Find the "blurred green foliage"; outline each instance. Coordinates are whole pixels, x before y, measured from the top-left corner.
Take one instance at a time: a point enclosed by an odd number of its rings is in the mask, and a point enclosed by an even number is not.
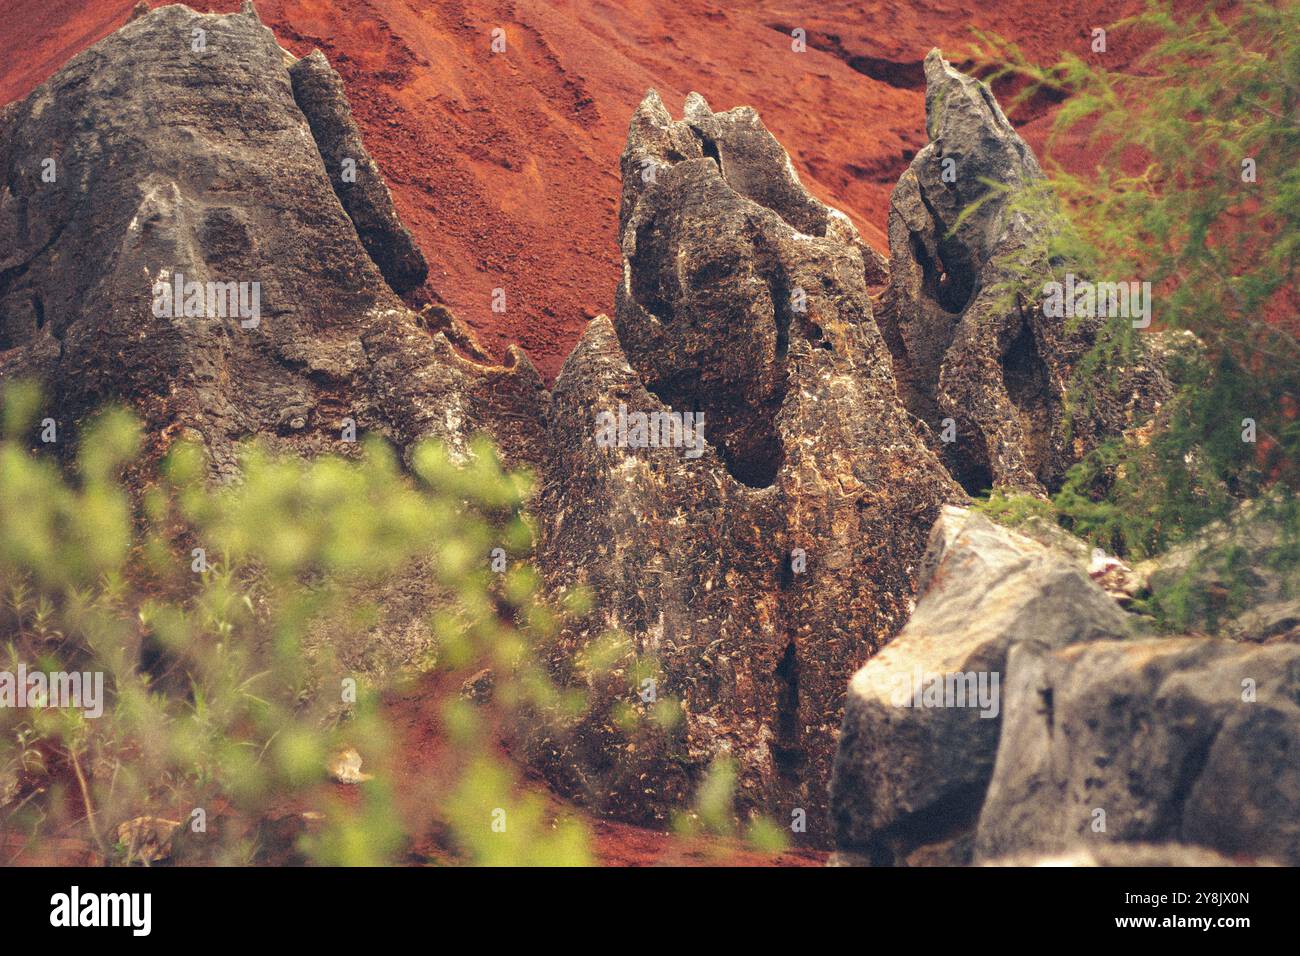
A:
[[[430,652],[412,666],[453,674],[442,708],[445,724],[464,754],[443,792],[430,791],[427,819],[445,819],[455,859],[487,863],[588,863],[584,829],[573,820],[554,823],[542,801],[521,792],[512,767],[495,748],[491,723],[522,705],[544,714],[562,699],[531,653],[554,632],[562,616],[538,599],[536,575],[519,559],[506,574],[492,574],[487,555],[498,546],[517,558],[532,546],[522,506],[529,479],[503,471],[490,445],[480,442],[468,464],[456,464],[433,442],[415,450],[408,471],[382,441],[370,440],[361,459],[275,457],[253,444],[244,451],[239,482],[214,486],[201,448],[177,443],[148,480],[129,491],[122,473],[141,451],[141,427],[126,411],[107,410],[84,429],[71,465],[33,450],[41,399],[33,387],[11,383],[4,392],[0,469],[0,669],[103,672],[110,701],[98,720],[69,709],[0,708],[0,854],[25,860],[65,836],[87,836],[108,862],[138,862],[137,849],[118,838],[118,826],[143,815],[181,823],[176,839],[196,861],[223,863],[258,862],[273,850],[264,820],[287,813],[291,857],[322,863],[357,865],[412,860],[415,819],[383,769],[408,758],[383,715],[374,674],[339,661],[333,638],[349,633],[358,648],[379,629],[387,587],[405,580],[430,597]],[[353,800],[337,800],[326,776],[333,753],[355,747],[374,774]],[[460,698],[457,670],[494,668],[494,703],[477,707]],[[204,833],[190,826],[195,807],[207,817]],[[497,809],[508,824],[493,829]]]
[[[254,442],[242,449],[239,480],[216,485],[201,447],[177,441],[156,465],[139,462],[145,437],[132,414],[113,408],[75,427],[75,456],[36,441],[43,399],[31,385],[9,382],[0,398],[0,670],[102,672],[108,699],[98,719],[72,709],[0,708],[0,862],[67,862],[67,838],[109,864],[151,863],[140,821],[164,827],[171,862],[233,864],[304,862],[331,865],[464,862],[495,865],[583,865],[594,860],[582,814],[522,778],[504,744],[564,732],[592,706],[592,688],[619,702],[617,721],[625,740],[656,747],[681,720],[680,703],[666,694],[647,707],[636,694],[644,681],[663,677],[652,659],[625,666],[630,650],[624,635],[600,632],[569,659],[570,679],[556,685],[557,639],[567,619],[591,612],[591,594],[578,587],[550,605],[529,562],[533,534],[524,511],[531,478],[505,472],[489,442],[476,442],[468,462],[454,462],[435,441],[414,448],[406,464],[379,438],[367,438],[359,458],[276,456]],[[710,776],[705,789],[710,831],[737,834],[730,791]],[[393,726],[392,694],[417,702],[424,735]],[[348,749],[361,756],[363,780],[352,787],[330,781],[330,773]],[[758,847],[781,845],[761,821],[749,827]],[[409,655],[394,669],[388,660],[403,648]]]

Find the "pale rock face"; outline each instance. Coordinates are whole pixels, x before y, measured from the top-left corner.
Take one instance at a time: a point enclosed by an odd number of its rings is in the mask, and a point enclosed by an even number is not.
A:
[[[855,674],[850,685],[832,786],[832,800],[838,848],[882,865],[906,862],[918,852],[940,857],[927,862],[966,863],[976,816],[994,769],[1006,691],[1008,651],[1022,642],[1052,648],[1129,633],[1127,616],[1069,555],[1002,527],[975,512],[947,506],[935,524],[922,567],[916,610],[901,633]]]
[[[1199,846],[1235,858],[1297,865],[1300,851],[1300,645],[1261,646],[1200,638],[1162,638],[1137,641],[1102,641],[1054,650],[1026,644],[1011,651],[1003,730],[995,770],[979,820],[975,851],[980,860],[1026,853],[1073,853],[1113,844],[1171,842]]]
[[[1076,847],[1067,852],[1055,853],[1026,853],[983,862],[984,866],[1009,867],[1195,867],[1199,868],[1247,865],[1243,862],[1201,847],[1175,843],[1161,844],[1123,844],[1111,843]],[[1270,865],[1264,862],[1255,865]]]

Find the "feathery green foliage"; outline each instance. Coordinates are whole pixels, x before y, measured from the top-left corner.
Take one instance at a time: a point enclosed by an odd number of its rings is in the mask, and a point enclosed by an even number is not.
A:
[[[1053,501],[1063,525],[1118,553],[1143,556],[1158,552],[1273,486],[1290,495],[1300,486],[1300,348],[1297,344],[1296,269],[1300,230],[1300,2],[1248,0],[1238,4],[1210,3],[1184,16],[1162,1],[1109,29],[1151,40],[1150,48],[1125,71],[1108,71],[1072,54],[1041,68],[1008,42],[980,33],[979,59],[994,68],[988,80],[1010,75],[1028,81],[1015,101],[1025,101],[1044,90],[1065,99],[1056,114],[1044,164],[1051,182],[1014,197],[1013,203],[1051,209],[1065,217],[1047,248],[1024,253],[1095,276],[1149,280],[1154,291],[1154,326],[1135,330],[1127,319],[1110,319],[1072,384],[1069,416],[1087,415],[1087,395],[1107,385],[1103,371],[1132,360],[1142,336],[1162,336],[1175,393],[1142,434],[1103,445],[1075,468]],[[1087,150],[1092,161],[1087,175],[1070,174],[1057,159],[1066,151]]]

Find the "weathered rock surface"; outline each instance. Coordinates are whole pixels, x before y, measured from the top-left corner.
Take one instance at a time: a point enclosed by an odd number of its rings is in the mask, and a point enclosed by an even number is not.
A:
[[[68,63],[54,78],[0,114],[0,379],[35,378],[44,385],[45,411],[58,424],[58,452],[74,448],[82,418],[110,400],[124,401],[144,420],[148,463],[179,437],[203,441],[219,480],[238,474],[238,443],[254,437],[280,452],[355,454],[366,432],[379,433],[406,453],[422,438],[438,438],[463,459],[476,432],[489,433],[510,465],[538,463],[547,395],[539,376],[518,348],[500,365],[490,363],[447,315],[435,324],[407,308],[384,277],[400,288],[415,281],[423,262],[395,215],[378,170],[364,152],[336,77],[319,54],[294,63],[248,5],[240,15],[202,15],[177,5],[145,13]],[[418,567],[373,589],[380,617],[366,630],[326,621],[313,628],[308,645],[328,645],[354,674],[384,677],[427,655],[434,639],[427,621],[430,607],[446,598]],[[157,309],[156,282],[202,282],[194,308]],[[357,158],[356,183],[336,178],[343,157]]]
[[[1005,258],[1036,249],[1055,224],[992,200],[958,224],[983,175],[1017,188],[1042,180],[1036,163],[985,89],[932,54],[925,63],[930,141],[896,189],[889,230],[895,265],[878,315],[868,292],[885,274],[848,219],[804,191],[784,151],[749,108],[715,113],[694,93],[676,122],[652,92],[636,112],[622,161],[622,280],[613,317],[592,320],[550,395],[520,349],[496,366],[446,310],[411,311],[398,296],[421,284],[427,269],[355,127],[338,77],[319,53],[295,62],[248,7],[240,15],[202,15],[178,6],[143,12],[20,102],[0,110],[0,379],[38,377],[63,436],[108,399],[122,399],[143,415],[154,455],[180,435],[201,437],[221,478],[237,473],[236,445],[250,436],[292,453],[350,452],[349,430],[379,432],[404,450],[433,436],[464,457],[476,431],[493,437],[509,462],[541,471],[539,563],[552,588],[591,587],[596,610],[560,636],[552,661],[565,681],[592,686],[598,710],[560,735],[534,738],[531,757],[558,786],[620,816],[661,821],[688,801],[716,757],[737,765],[737,813],[766,812],[782,824],[806,812],[811,842],[832,842],[827,786],[835,762],[834,828],[846,858],[917,864],[967,859],[980,802],[993,777],[978,836],[981,853],[1081,851],[1076,838],[1096,792],[1106,795],[1117,839],[1197,842],[1225,853],[1296,858],[1296,649],[1093,643],[1077,654],[1065,645],[1124,633],[1125,619],[1075,562],[958,510],[930,529],[942,507],[989,483],[1041,492],[1102,436],[1116,433],[1164,394],[1159,372],[1140,364],[1064,437],[1064,390],[1097,328],[1047,319],[1032,296],[1009,302],[995,291],[1013,277],[1032,285],[1053,272],[1046,261],[1013,276]],[[428,647],[432,585],[416,570],[380,586],[385,644],[376,650],[371,633],[336,637],[342,658],[390,671]],[[919,669],[931,673],[996,673],[1015,696],[998,719],[972,708],[897,708],[879,685]],[[687,442],[601,444],[600,414],[656,416]],[[586,654],[609,628],[631,639],[609,676],[593,675]],[[157,288],[178,278],[208,286],[191,312],[183,298],[160,311]],[[1259,701],[1244,711],[1225,692],[1246,671],[1258,682]],[[1250,636],[1274,639],[1294,622],[1284,606]],[[884,648],[853,681],[836,759],[848,675]],[[946,416],[958,422],[952,447],[935,439]],[[903,635],[891,642],[911,613],[919,579],[924,598]],[[656,732],[628,731],[629,716],[660,725]],[[472,700],[491,692],[490,680],[465,689]],[[679,417],[703,415],[701,432]]]
[[[1090,578],[1123,607],[1129,608],[1135,597],[1145,586],[1143,577],[1119,559],[1059,526],[1054,520],[1038,515],[1033,515],[1015,524],[1014,531],[1055,550],[1068,560],[1086,570]]]
[[[568,661],[604,628],[619,628],[631,638],[628,674],[638,659],[655,658],[661,671],[657,693],[681,700],[685,720],[662,743],[617,751],[613,720],[587,722],[568,739],[539,746],[549,777],[600,806],[628,817],[661,819],[690,794],[713,757],[728,754],[738,765],[737,810],[762,810],[782,821],[805,809],[810,839],[829,842],[823,812],[845,683],[852,670],[889,639],[906,619],[926,535],[941,504],[965,497],[916,433],[897,396],[887,350],[872,319],[863,258],[848,220],[804,193],[783,151],[749,108],[714,114],[698,94],[688,98],[684,120],[674,122],[652,92],[634,115],[623,161],[623,275],[615,319],[595,318],[556,381],[550,410],[548,479],[540,497],[539,562],[553,586],[591,586],[598,612],[567,635],[558,657]],[[703,442],[694,458],[681,447],[600,447],[597,415],[628,413],[703,413]],[[626,683],[607,704],[638,703]]]
[[[1201,847],[1175,843],[1157,844],[1119,844],[1111,843],[1076,847],[1061,853],[1041,853],[1029,852],[983,861],[979,865],[989,867],[1144,867],[1222,867],[1244,865],[1272,865],[1266,861],[1240,861]],[[826,864],[833,867],[871,866],[873,862],[869,856],[851,851],[835,851]],[[909,865],[951,865],[957,860],[952,856],[938,860],[918,860],[915,853],[909,860]]]
[[[1125,615],[1076,562],[1061,552],[1002,527],[975,512],[948,506],[934,526],[922,568],[916,609],[903,631],[855,674],[850,685],[831,789],[837,848],[879,865],[967,862],[971,835],[991,775],[998,746],[1008,651],[1024,642],[1048,649],[1105,637],[1123,637],[1130,627]]]
[[[1143,359],[1125,363],[1113,392],[1088,382],[1091,407],[1066,430],[1066,394],[1080,360],[1093,344],[1102,320],[1086,319],[1070,330],[1065,319],[1044,315],[1041,288],[1069,265],[1048,261],[1047,239],[1062,226],[1046,205],[1031,208],[1015,200],[1042,183],[1043,174],[1032,152],[1012,128],[985,83],[954,70],[935,49],[925,59],[927,131],[930,141],[915,157],[893,192],[889,217],[890,282],[877,317],[893,355],[903,395],[910,409],[930,426],[950,468],[970,492],[998,486],[1040,493],[1059,484],[1065,470],[1104,437],[1121,432],[1137,413],[1152,410],[1168,388],[1162,375]],[[988,199],[987,179],[1007,188]],[[982,204],[962,218],[963,211],[982,198]],[[948,439],[944,441],[945,419],[952,419]]]
[[[414,248],[393,215],[385,187],[361,147],[334,76],[319,56],[295,66],[300,106],[286,56],[249,6],[239,15],[204,15],[173,5],[139,17],[77,57],[31,95],[0,116],[0,378],[31,376],[45,383],[49,416],[74,435],[77,419],[114,397],[141,412],[158,449],[182,432],[203,437],[220,475],[234,474],[236,442],[251,435],[296,452],[349,451],[342,437],[347,421],[405,444],[436,435],[463,449],[472,431],[488,431],[516,456],[535,458],[544,401],[540,379],[520,352],[504,367],[487,367],[458,357],[446,339],[423,331],[380,272],[405,285],[419,271]],[[178,275],[209,290],[192,302],[159,302],[154,283],[170,284]],[[357,183],[334,187],[330,177],[342,153],[357,152]],[[248,313],[237,315],[239,283]]]
[[[1102,641],[1051,651],[1031,642],[1015,646],[1009,656],[1002,735],[993,777],[979,821],[975,850],[980,860],[1025,853],[1063,853],[1113,843],[1182,843],[1205,847],[1235,858],[1300,862],[1300,648],[1286,643],[1263,647],[1197,638],[1169,638],[1126,642]]]

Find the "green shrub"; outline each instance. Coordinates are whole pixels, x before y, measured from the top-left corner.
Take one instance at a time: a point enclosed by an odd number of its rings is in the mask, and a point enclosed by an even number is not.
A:
[[[522,707],[545,714],[560,697],[532,653],[552,635],[562,616],[537,598],[535,574],[519,558],[532,544],[522,508],[528,480],[504,473],[488,444],[478,444],[471,464],[456,467],[435,443],[418,448],[408,473],[381,441],[368,442],[361,460],[277,458],[250,444],[243,457],[240,482],[213,487],[201,450],[181,443],[171,448],[158,472],[127,487],[122,475],[141,447],[141,430],[130,414],[110,410],[86,427],[70,468],[31,448],[40,397],[30,387],[6,389],[0,467],[0,670],[101,672],[108,700],[99,718],[66,708],[0,708],[0,822],[5,860],[40,859],[64,837],[86,837],[108,863],[148,861],[127,821],[143,817],[179,824],[172,846],[178,858],[227,864],[266,861],[275,838],[269,820],[288,820],[289,857],[330,864],[378,864],[418,859],[414,829],[435,818],[445,820],[453,858],[490,863],[588,863],[585,829],[574,819],[552,826],[553,809],[518,785],[513,765],[499,754],[494,727]],[[438,706],[456,758],[445,787],[417,795],[397,793],[389,769],[411,756],[383,717],[377,673],[365,668],[366,648],[380,640],[395,581],[430,599],[417,616],[432,636],[425,657],[407,662],[406,671],[435,670],[449,691]],[[325,775],[331,756],[344,746],[357,749],[374,775],[355,800],[340,799]],[[484,666],[493,668],[496,691],[490,704],[472,705],[459,696],[462,677]],[[514,555],[506,574],[493,574],[488,555],[498,545]],[[302,810],[323,811],[323,821],[305,823]],[[353,661],[340,660],[337,646],[352,648]]]

